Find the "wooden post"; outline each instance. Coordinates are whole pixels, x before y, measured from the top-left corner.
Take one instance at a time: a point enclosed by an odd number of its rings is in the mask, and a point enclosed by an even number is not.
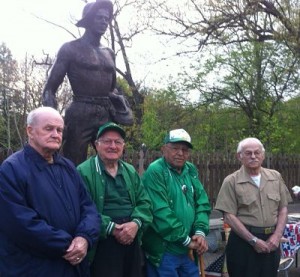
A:
[[[139,152],[139,165],[138,172],[141,177],[144,172],[144,157],[145,155],[143,150],[142,148]]]

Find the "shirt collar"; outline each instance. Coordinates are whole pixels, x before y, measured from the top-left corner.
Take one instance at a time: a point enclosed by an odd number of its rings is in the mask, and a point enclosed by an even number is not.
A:
[[[106,171],[105,166],[103,162],[99,156],[98,154],[95,159],[96,166],[96,170],[98,171],[101,176],[102,172],[107,172],[105,173],[110,174]],[[120,160],[118,160],[118,166],[117,175],[122,174],[123,167],[121,163],[120,164]]]

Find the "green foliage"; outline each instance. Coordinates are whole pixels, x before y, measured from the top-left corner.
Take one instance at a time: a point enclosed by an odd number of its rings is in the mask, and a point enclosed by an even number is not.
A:
[[[177,98],[178,92],[184,91],[184,85],[190,89],[195,82],[188,82],[186,81],[173,86],[167,90],[156,91],[148,94],[145,98],[144,113],[142,129],[143,137],[143,142],[151,149],[159,149],[166,131],[175,128],[183,128],[188,131],[192,138],[194,149],[203,152],[221,152],[230,153],[235,149],[238,142],[245,137],[254,136],[258,137],[264,144],[268,152],[277,153],[300,153],[300,142],[298,133],[300,122],[300,96],[291,98],[285,102],[279,101],[274,103],[270,93],[262,96],[260,106],[262,110],[254,110],[257,114],[249,124],[249,115],[240,106],[227,103],[220,100],[210,104],[201,102],[187,104],[183,105],[181,101],[181,94]],[[246,102],[251,100],[245,98],[252,95],[245,94],[244,97]],[[259,125],[259,130],[254,130],[253,127]],[[227,88],[226,93],[232,93]],[[208,67],[214,68],[210,63]],[[297,84],[295,81],[294,87],[295,89]]]
[[[276,119],[278,120],[278,126],[279,124],[278,130],[282,131],[279,139],[275,140],[278,143],[277,150],[278,153],[286,153],[291,154],[300,153],[300,139],[299,135],[300,125],[300,96],[298,93],[298,96],[289,100],[283,104],[281,108],[276,115]]]
[[[142,127],[143,141],[149,149],[154,149],[158,150],[161,147],[163,139],[167,131],[176,128],[183,128],[192,136],[192,142],[194,146],[194,150],[199,150],[207,152],[219,152],[221,151],[230,152],[240,138],[243,133],[243,127],[245,124],[246,120],[242,113],[237,109],[233,108],[223,108],[217,105],[212,105],[208,107],[189,105],[183,105],[179,103],[174,94],[170,91],[157,91],[153,94],[147,95],[145,99],[143,123]]]
[[[129,85],[128,86],[128,82],[124,79],[119,77],[117,77],[117,85],[123,92],[126,96],[131,96],[132,94],[132,92]]]
[[[221,54],[217,54],[206,61],[199,61],[199,65],[191,68],[198,73],[193,77],[189,75],[184,77],[182,84],[182,91],[186,86],[186,89],[198,91],[199,99],[199,104],[207,107],[214,106],[219,106],[225,109],[225,107],[239,109],[247,120],[247,122],[244,126],[245,132],[243,132],[244,136],[255,136],[270,143],[271,134],[280,136],[280,132],[274,128],[280,128],[275,117],[284,99],[288,99],[296,94],[299,88],[299,58],[288,51],[284,45],[273,43],[267,43],[253,42],[251,43],[246,43],[237,47],[231,47]]]
[[[231,153],[235,150],[238,142],[243,138],[256,135],[264,144],[268,152],[289,154],[300,153],[300,142],[299,138],[300,120],[300,96],[278,105],[278,112],[270,118],[266,115],[262,116],[262,124],[264,124],[262,130],[259,134],[255,134],[248,127],[248,118],[239,107],[227,107],[222,105],[212,104],[208,106],[197,106],[192,108],[191,106],[174,106],[170,108],[170,102],[162,101],[166,96],[164,91],[156,91],[155,96],[151,95],[147,95],[145,101],[143,123],[142,127],[143,141],[149,149],[154,149],[158,150],[161,146],[162,142],[167,130],[175,128],[183,128],[188,131],[191,136],[195,151],[207,152],[212,153],[216,152]],[[172,118],[176,118],[178,113],[186,115],[174,124]],[[166,113],[167,106],[169,109]]]
[[[200,107],[191,115],[194,123],[192,124],[190,133],[193,139],[194,148],[205,152],[223,152],[228,153],[232,151],[236,146],[237,141],[243,136],[243,128],[245,125],[246,120],[242,113],[238,109],[232,108],[226,108],[216,105],[211,105],[208,107]]]
[[[191,115],[194,113],[195,109],[192,104],[188,101],[184,91],[182,91],[174,84],[173,84],[164,90],[153,91],[145,96],[144,109],[143,122],[141,128],[143,136],[143,140],[142,142],[146,144],[149,149],[159,149],[162,144],[163,139],[168,130],[182,128],[188,131],[193,128],[193,123],[191,123]]]
[[[178,119],[182,116],[181,112],[182,108],[179,101],[176,98],[176,93],[170,88],[169,90],[157,91],[153,92],[153,94],[149,95],[145,98],[144,107],[144,111],[143,122],[141,128],[143,135],[143,140],[142,142],[146,144],[149,149],[159,149],[162,143],[164,137],[167,131],[174,126],[178,126],[180,120]]]

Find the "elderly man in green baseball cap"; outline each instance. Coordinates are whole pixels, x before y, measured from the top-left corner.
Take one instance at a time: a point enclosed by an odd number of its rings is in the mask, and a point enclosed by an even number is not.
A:
[[[100,239],[97,246],[90,254],[92,260],[91,269],[91,276],[129,277],[142,277],[142,265],[140,243],[141,234],[145,228],[152,220],[152,214],[150,208],[151,202],[138,174],[133,166],[121,160],[125,144],[124,140],[126,136],[124,129],[112,122],[108,122],[100,127],[96,136],[95,146],[98,154],[90,158],[78,166],[78,170],[83,179],[92,198],[96,205],[102,220]]]
[[[208,250],[208,246],[205,237],[209,231],[209,224],[210,206],[207,195],[198,177],[198,173],[196,168],[192,163],[188,162],[190,151],[193,148],[190,135],[183,129],[176,129],[170,131],[166,134],[162,148],[163,157],[162,157],[150,164],[142,179],[152,201],[153,211],[153,222],[146,231],[143,237],[143,247],[146,255],[147,277],[163,277],[168,276],[191,277],[199,277],[199,272],[197,267],[190,257],[189,253],[193,250],[199,255]]]

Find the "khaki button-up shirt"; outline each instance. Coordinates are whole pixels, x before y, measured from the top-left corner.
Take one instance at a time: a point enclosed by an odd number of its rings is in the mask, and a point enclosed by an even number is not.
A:
[[[292,201],[290,194],[279,172],[269,169],[261,168],[261,181],[259,187],[255,184],[243,166],[239,170],[230,175],[225,178],[219,193],[215,209],[235,215],[243,224],[252,226],[263,227],[275,226],[277,224],[278,212],[279,209],[288,205],[288,202]]]

